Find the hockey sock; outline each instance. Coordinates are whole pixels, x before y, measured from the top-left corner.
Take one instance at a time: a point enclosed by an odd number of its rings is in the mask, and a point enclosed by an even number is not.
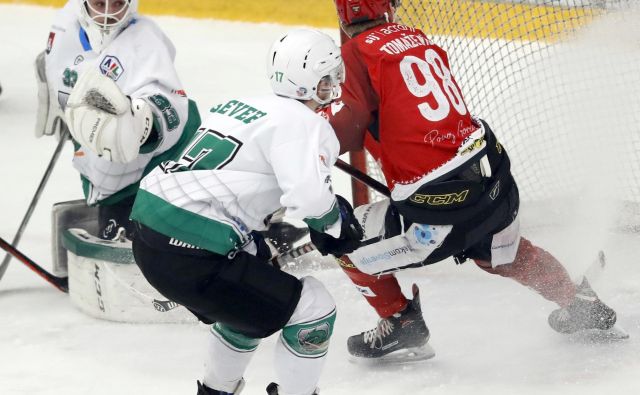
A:
[[[370,275],[362,272],[355,267],[351,262],[348,257],[344,256],[339,259],[341,267],[354,284],[360,293],[363,294],[368,302],[376,311],[381,318],[386,318],[405,309],[409,301],[403,295],[399,284],[396,278],[391,274],[383,275],[379,277]]]
[[[515,261],[510,264],[502,265],[492,268],[489,262],[481,261],[476,261],[477,265],[487,272],[510,278],[534,290],[546,299],[554,302],[563,307],[568,306],[573,300],[576,292],[576,288],[562,264],[552,255],[543,249],[534,245],[527,239],[521,238]]]
[[[211,326],[211,335],[209,338],[209,347],[205,367],[205,372],[203,382],[209,387],[220,391],[224,391],[230,393],[234,392],[242,378],[247,366],[261,340],[247,337],[219,323],[216,323]]]
[[[330,294],[321,282],[310,276],[302,277],[303,287],[299,302],[290,319],[282,330],[281,335],[276,345],[274,360],[274,366],[280,395],[301,394],[311,394],[316,392],[316,388],[325,362],[336,316],[335,302]]]

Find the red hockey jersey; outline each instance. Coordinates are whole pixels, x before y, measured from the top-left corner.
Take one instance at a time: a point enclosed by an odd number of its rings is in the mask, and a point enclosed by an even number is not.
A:
[[[332,104],[329,117],[339,139],[342,152],[358,149],[364,146],[378,155],[389,187],[393,189],[396,184],[411,184],[439,167],[454,157],[458,148],[467,136],[477,129],[467,108],[460,89],[451,73],[446,52],[429,40],[421,30],[397,24],[388,23],[369,30],[342,44],[342,54],[346,69],[346,80],[342,88],[341,100]],[[374,137],[364,139],[367,128]]]

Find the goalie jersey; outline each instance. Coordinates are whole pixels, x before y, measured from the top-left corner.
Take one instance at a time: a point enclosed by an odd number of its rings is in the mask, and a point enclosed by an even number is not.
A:
[[[142,180],[132,213],[132,218],[162,234],[222,255],[239,248],[250,240],[249,233],[254,230],[264,230],[272,213],[285,206],[288,217],[304,220],[311,228],[337,236],[340,231],[340,214],[331,185],[331,168],[337,158],[340,145],[329,123],[299,101],[270,94],[265,96],[230,100],[214,107],[192,141],[179,158],[161,164]]]
[[[112,42],[99,52],[93,50],[86,33],[80,25],[73,2],[68,2],[55,17],[48,39],[46,51],[46,74],[52,110],[60,114],[64,112],[67,100],[79,76],[86,70],[93,68],[115,81],[124,94],[133,99],[140,98],[148,101],[152,109],[154,121],[151,137],[141,148],[138,157],[129,163],[116,163],[100,158],[94,153],[77,145],[72,164],[80,172],[86,199],[89,204],[110,204],[135,194],[141,177],[160,162],[169,158],[190,139],[200,122],[196,105],[186,97],[174,68],[175,48],[154,22],[145,17],[137,16],[130,23]]]

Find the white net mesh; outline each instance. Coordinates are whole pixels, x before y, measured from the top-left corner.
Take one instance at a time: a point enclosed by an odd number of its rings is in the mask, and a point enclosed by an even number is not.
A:
[[[620,200],[640,202],[640,134],[637,127],[640,116],[640,102],[635,91],[640,89],[640,26],[630,0],[525,0],[515,1],[431,0],[404,0],[397,12],[397,18],[401,23],[420,28],[449,53],[452,70],[462,89],[471,112],[487,121],[508,150],[513,162],[513,172],[519,184],[522,201],[537,201],[560,197],[569,198],[586,193],[596,183]],[[368,173],[380,178],[379,172],[371,162]]]

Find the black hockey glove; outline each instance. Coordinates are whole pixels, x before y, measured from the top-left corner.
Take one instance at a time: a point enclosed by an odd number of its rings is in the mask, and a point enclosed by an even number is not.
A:
[[[351,206],[347,200],[340,196],[336,195],[342,221],[341,226],[341,230],[339,238],[335,238],[326,233],[320,232],[310,228],[310,237],[317,250],[323,255],[331,254],[338,257],[352,252],[360,246],[360,242],[363,237],[363,231],[361,226],[355,217]]]

